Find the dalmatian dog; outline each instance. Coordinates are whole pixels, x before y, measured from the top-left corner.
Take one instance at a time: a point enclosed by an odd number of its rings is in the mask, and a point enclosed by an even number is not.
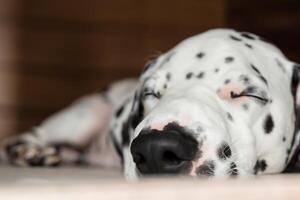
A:
[[[299,118],[300,93],[298,88],[300,71],[300,66],[286,58],[278,48],[255,34],[227,29],[214,29],[186,39],[169,51],[148,62],[139,80],[126,80],[111,85],[107,91],[83,97],[68,107],[45,120],[42,124],[29,131],[3,142],[2,158],[17,166],[54,166],[64,163],[78,162],[110,168],[123,168],[125,176],[132,179],[150,175],[162,174],[173,175],[184,175],[196,177],[240,177],[261,174],[279,173],[297,167],[300,123]]]

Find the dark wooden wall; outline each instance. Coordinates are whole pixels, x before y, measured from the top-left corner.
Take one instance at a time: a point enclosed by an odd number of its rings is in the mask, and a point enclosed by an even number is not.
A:
[[[292,60],[296,61],[300,63],[300,38],[299,40],[300,32],[300,0],[228,0],[227,13],[227,26],[233,27],[242,30],[246,30],[260,35],[266,38],[275,44]]]
[[[70,103],[74,99],[84,94],[99,90],[111,81],[126,77],[138,75],[149,57],[170,48],[183,39],[211,28],[222,27],[231,27],[254,32],[267,37],[286,51],[289,57],[299,62],[300,56],[300,51],[297,38],[300,32],[299,22],[300,4],[297,0],[242,0],[138,0],[0,0],[0,135],[15,133],[26,129],[33,125],[37,125],[45,117]]]
[[[16,102],[21,100],[19,98],[17,101],[17,91],[18,93],[17,82],[18,76],[13,72],[19,67],[17,63],[17,53],[18,49],[16,44],[18,41],[18,25],[16,16],[19,11],[17,0],[0,0],[0,136],[5,134],[12,133],[18,125],[17,117]]]
[[[7,23],[16,23],[16,29],[17,38],[11,43],[15,47],[8,67],[3,62],[0,66],[0,81],[4,82],[5,88],[0,88],[0,94],[4,95],[5,101],[0,102],[1,111],[0,118],[0,134],[8,134],[22,131],[40,122],[45,117],[70,103],[74,99],[84,94],[99,90],[104,86],[114,80],[130,76],[138,76],[149,56],[162,52],[170,48],[179,41],[187,37],[210,28],[223,26],[225,17],[225,6],[223,0],[200,1],[196,0],[187,2],[176,0],[88,0],[84,1],[80,0],[0,0],[0,8],[3,10],[3,19],[0,23],[0,27]],[[1,5],[8,5],[15,11],[10,14],[5,14],[6,10]],[[4,57],[7,49],[3,49],[4,55],[0,55]]]

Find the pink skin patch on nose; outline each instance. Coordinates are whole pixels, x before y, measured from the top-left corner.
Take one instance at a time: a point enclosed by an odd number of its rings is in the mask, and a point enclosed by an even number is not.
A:
[[[152,128],[150,129],[155,129],[160,131],[163,130],[163,129],[167,124],[175,122],[179,124],[179,125],[183,127],[188,125],[191,121],[191,116],[186,113],[184,114],[183,114],[178,118],[174,119],[176,118],[169,118],[169,119],[156,122],[152,123],[150,127]]]
[[[174,120],[169,119],[169,120],[162,122],[157,122],[150,125],[151,129],[160,130],[158,131],[164,130],[162,129],[166,126],[165,125],[171,122],[174,122]]]
[[[224,86],[219,89],[218,93],[217,93],[220,98],[231,102],[238,105],[245,103],[247,101],[247,97],[243,97],[233,98],[231,97],[231,93],[238,94],[242,93],[242,91],[246,88],[242,85],[237,83],[230,83]]]

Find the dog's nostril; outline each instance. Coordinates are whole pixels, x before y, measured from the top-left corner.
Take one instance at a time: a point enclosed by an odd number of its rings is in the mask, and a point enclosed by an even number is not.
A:
[[[146,162],[145,157],[141,154],[138,153],[134,155],[133,158],[134,162],[137,164],[142,164]]]
[[[163,153],[162,160],[165,164],[172,165],[180,165],[178,164],[182,163],[183,160],[178,157],[174,152],[170,151],[166,151]]]

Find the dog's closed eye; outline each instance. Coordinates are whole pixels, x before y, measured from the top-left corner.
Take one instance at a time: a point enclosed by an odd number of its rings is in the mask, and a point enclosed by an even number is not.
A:
[[[161,92],[159,91],[155,91],[153,88],[145,87],[142,94],[143,99],[152,98],[160,99],[161,97]]]
[[[265,103],[267,103],[269,101],[268,98],[267,98],[262,95],[260,95],[254,91],[256,91],[256,89],[252,87],[248,87],[250,88],[247,88],[241,92],[242,93],[237,94],[232,91],[230,92],[230,96],[232,99],[236,98],[245,97],[249,97],[254,98]]]
[[[143,94],[144,99],[145,98],[150,97],[160,98],[161,96],[160,92],[154,93],[156,92],[150,91],[146,92]]]

